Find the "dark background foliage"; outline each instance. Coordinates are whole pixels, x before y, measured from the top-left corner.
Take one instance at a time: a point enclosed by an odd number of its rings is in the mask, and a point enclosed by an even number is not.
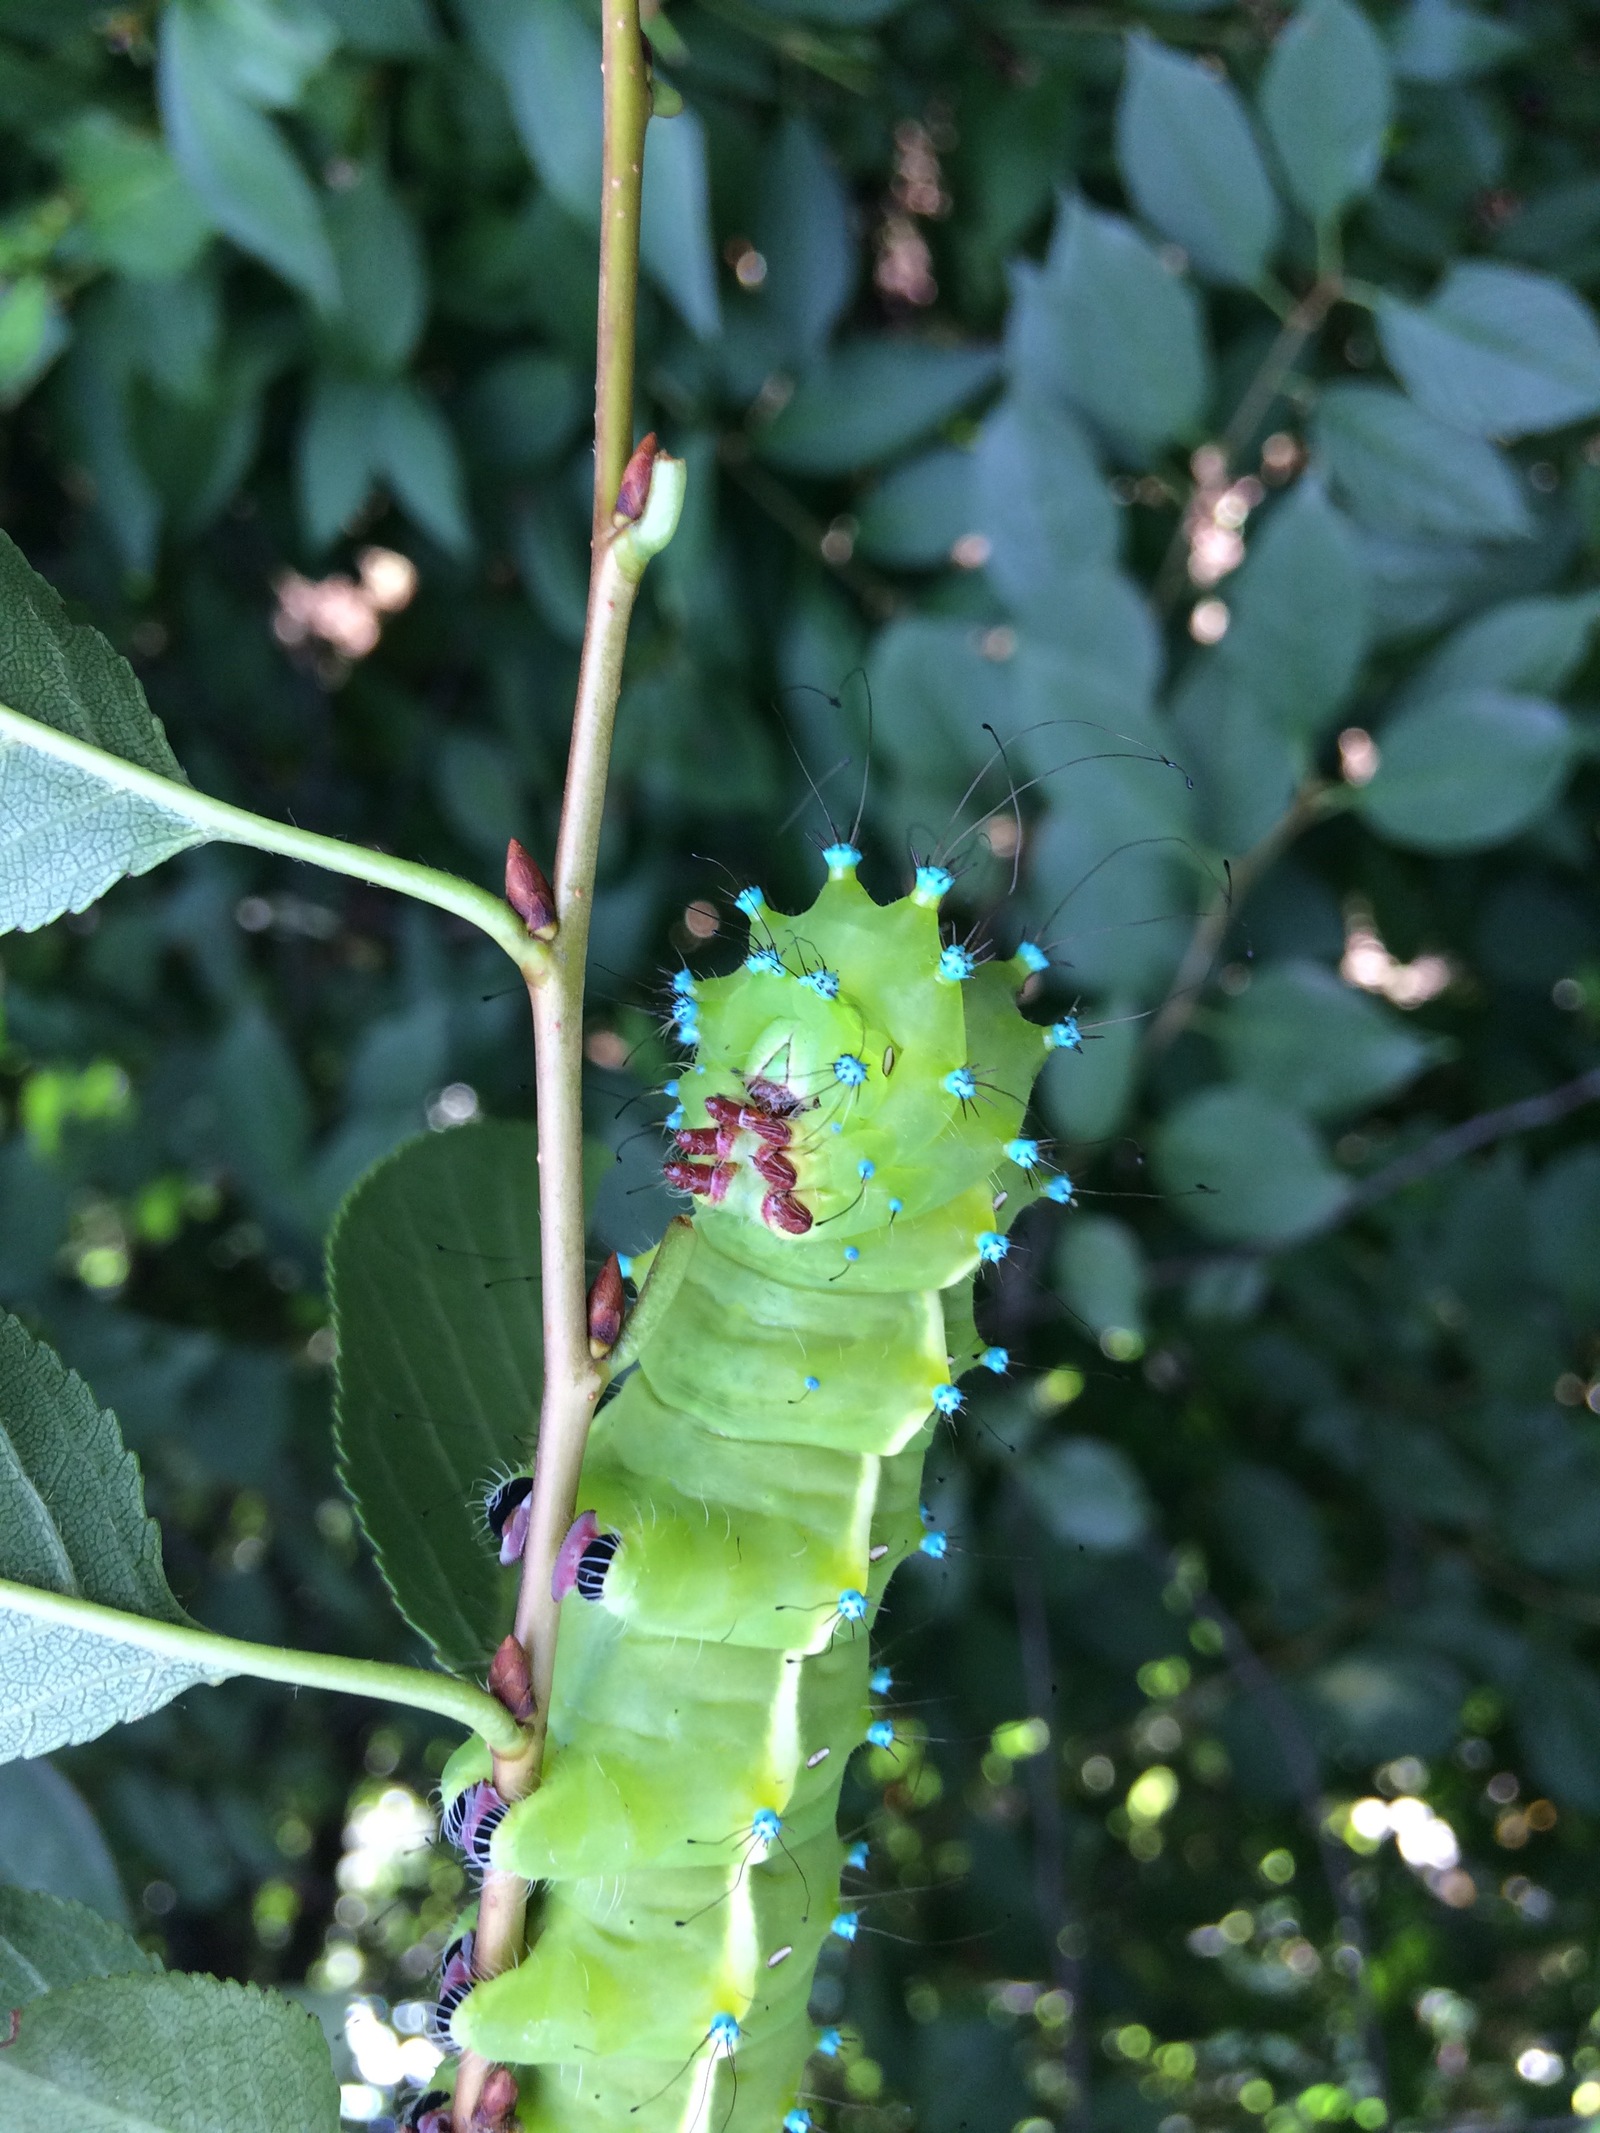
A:
[[[1577,1],[1112,7],[945,0],[678,0],[650,31],[688,112],[652,129],[638,411],[692,467],[686,523],[651,577],[631,656],[597,923],[590,1116],[615,1151],[596,1243],[642,1246],[666,1212],[654,1187],[662,974],[731,954],[730,890],[758,875],[775,903],[809,898],[827,811],[849,823],[872,727],[863,837],[880,894],[942,837],[960,865],[957,924],[1056,946],[1039,1008],[1077,1009],[1087,1042],[1051,1062],[1040,1110],[1081,1199],[1034,1219],[979,1315],[1019,1363],[941,1450],[932,1498],[957,1547],[897,1585],[888,1639],[926,1753],[877,1756],[848,1798],[874,1845],[872,1927],[819,1992],[852,2025],[832,2122],[869,2130],[1432,2123],[1600,2110],[1600,1153],[1571,1087],[1594,1063],[1600,972],[1593,584],[1600,522],[1600,343],[1582,297],[1600,280],[1600,42]],[[573,0],[173,0],[163,9],[9,0],[0,8],[2,517],[31,559],[131,657],[194,782],[255,809],[495,880],[508,834],[549,850],[581,627],[594,305],[594,22]],[[0,1291],[85,1374],[141,1454],[179,1597],[219,1629],[388,1656],[410,1651],[333,1480],[322,1233],[350,1182],[408,1133],[531,1110],[524,1008],[476,938],[379,895],[214,847],[4,950]],[[306,1987],[332,2022],[361,1993],[350,2115],[382,2118],[462,1885],[417,1818],[449,1743],[430,1727],[237,1682],[57,1759],[104,1831],[42,1766],[0,1771],[4,1870],[118,1905],[174,1963]]]

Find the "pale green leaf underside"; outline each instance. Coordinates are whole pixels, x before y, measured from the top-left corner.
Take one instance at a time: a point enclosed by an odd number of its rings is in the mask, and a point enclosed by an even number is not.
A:
[[[144,1513],[138,1464],[123,1445],[114,1415],[99,1409],[87,1387],[13,1318],[0,1313],[0,1577],[176,1626],[186,1622],[162,1571],[159,1535]],[[143,1716],[207,1676],[185,1661],[116,1645],[71,1627],[29,1619],[8,1611],[0,1616],[0,1757],[31,1756],[95,1736],[117,1721]]]
[[[134,793],[120,791],[75,766],[57,762],[0,730],[0,920],[10,927],[28,932],[66,913],[84,911],[122,877],[141,874],[205,839],[202,830]]]
[[[338,1337],[338,1441],[341,1472],[396,1601],[445,1665],[462,1672],[479,1671],[509,1620],[510,1586],[486,1539],[481,1496],[492,1481],[525,1464],[532,1448],[542,1374],[535,1134],[525,1125],[491,1121],[412,1141],[361,1180],[345,1203],[329,1244],[329,1271]]]
[[[15,2133],[176,2133],[335,2133],[339,2119],[338,2092],[328,2047],[314,2018],[255,1988],[179,1974],[108,1976],[51,1992],[24,2007],[15,2040],[0,2056],[0,2125]]]
[[[35,1889],[0,1887],[0,2007],[17,2007],[43,1993],[96,1977],[160,1971],[161,1965],[124,1930],[82,1904],[58,1898]]]

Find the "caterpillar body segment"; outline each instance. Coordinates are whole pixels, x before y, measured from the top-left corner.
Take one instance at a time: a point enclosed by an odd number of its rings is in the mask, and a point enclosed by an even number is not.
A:
[[[504,1813],[488,1844],[493,1865],[545,1884],[538,1934],[518,1968],[476,1985],[451,2018],[455,2041],[518,2070],[528,2133],[777,2133],[799,2108],[804,2066],[819,2037],[806,2011],[817,1954],[828,1936],[850,1937],[835,1816],[847,1758],[886,1725],[869,1692],[870,1626],[894,1568],[929,1542],[918,1496],[931,1432],[963,1403],[954,1380],[986,1354],[972,1326],[972,1274],[1005,1253],[1009,1222],[1046,1184],[1037,1164],[1010,1160],[1048,1037],[1016,1008],[1027,961],[954,964],[939,933],[940,869],[922,869],[912,897],[877,906],[838,846],[813,909],[788,920],[747,891],[752,955],[732,977],[678,980],[673,1009],[694,1057],[677,1081],[669,1177],[692,1195],[692,1231],[674,1238],[671,1283],[619,1351],[637,1362],[590,1431],[562,1611],[543,1785]]]

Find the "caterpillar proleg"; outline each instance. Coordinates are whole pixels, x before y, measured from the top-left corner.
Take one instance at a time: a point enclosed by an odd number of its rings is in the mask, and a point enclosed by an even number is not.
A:
[[[950,875],[924,866],[909,897],[881,907],[858,883],[853,849],[831,847],[828,880],[808,913],[786,920],[750,891],[751,955],[732,976],[675,982],[673,1019],[695,1056],[680,1074],[671,1178],[695,1203],[671,1293],[630,1350],[638,1364],[595,1420],[583,1469],[579,1518],[556,1574],[562,1612],[544,1783],[492,1827],[492,1864],[545,1885],[538,1932],[519,1967],[475,1986],[453,2011],[452,2036],[486,2058],[539,2072],[521,2091],[528,2133],[772,2133],[801,2119],[804,2064],[824,2043],[806,2010],[818,1949],[855,1914],[840,1904],[839,1788],[851,1751],[883,1732],[871,1698],[870,1625],[897,1564],[929,1547],[919,1492],[924,1454],[938,1419],[959,1409],[958,1376],[991,1357],[970,1334],[974,1271],[1003,1257],[1010,1222],[1047,1184],[1036,1144],[1019,1138],[1031,1087],[1052,1041],[1015,1004],[1031,961],[950,959],[937,912]]]

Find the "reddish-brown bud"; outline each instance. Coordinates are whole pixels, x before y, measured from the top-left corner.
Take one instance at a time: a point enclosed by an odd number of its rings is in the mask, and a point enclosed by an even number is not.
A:
[[[521,1725],[532,1719],[535,1707],[528,1654],[516,1635],[508,1634],[495,1653],[488,1674],[488,1689]]]
[[[554,938],[558,928],[553,890],[545,874],[517,839],[508,843],[505,876],[506,900],[522,919],[533,938],[547,941]]]
[[[648,434],[635,449],[626,466],[618,494],[615,517],[618,524],[634,523],[642,516],[648,499],[655,461],[660,449],[654,432]]]
[[[616,1345],[621,1333],[625,1304],[625,1294],[618,1256],[614,1251],[607,1258],[588,1295],[588,1331],[591,1356],[598,1360],[609,1354]]]
[[[510,2133],[518,2100],[518,2087],[508,2067],[497,2065],[489,2069],[471,2116],[472,2133]]]

